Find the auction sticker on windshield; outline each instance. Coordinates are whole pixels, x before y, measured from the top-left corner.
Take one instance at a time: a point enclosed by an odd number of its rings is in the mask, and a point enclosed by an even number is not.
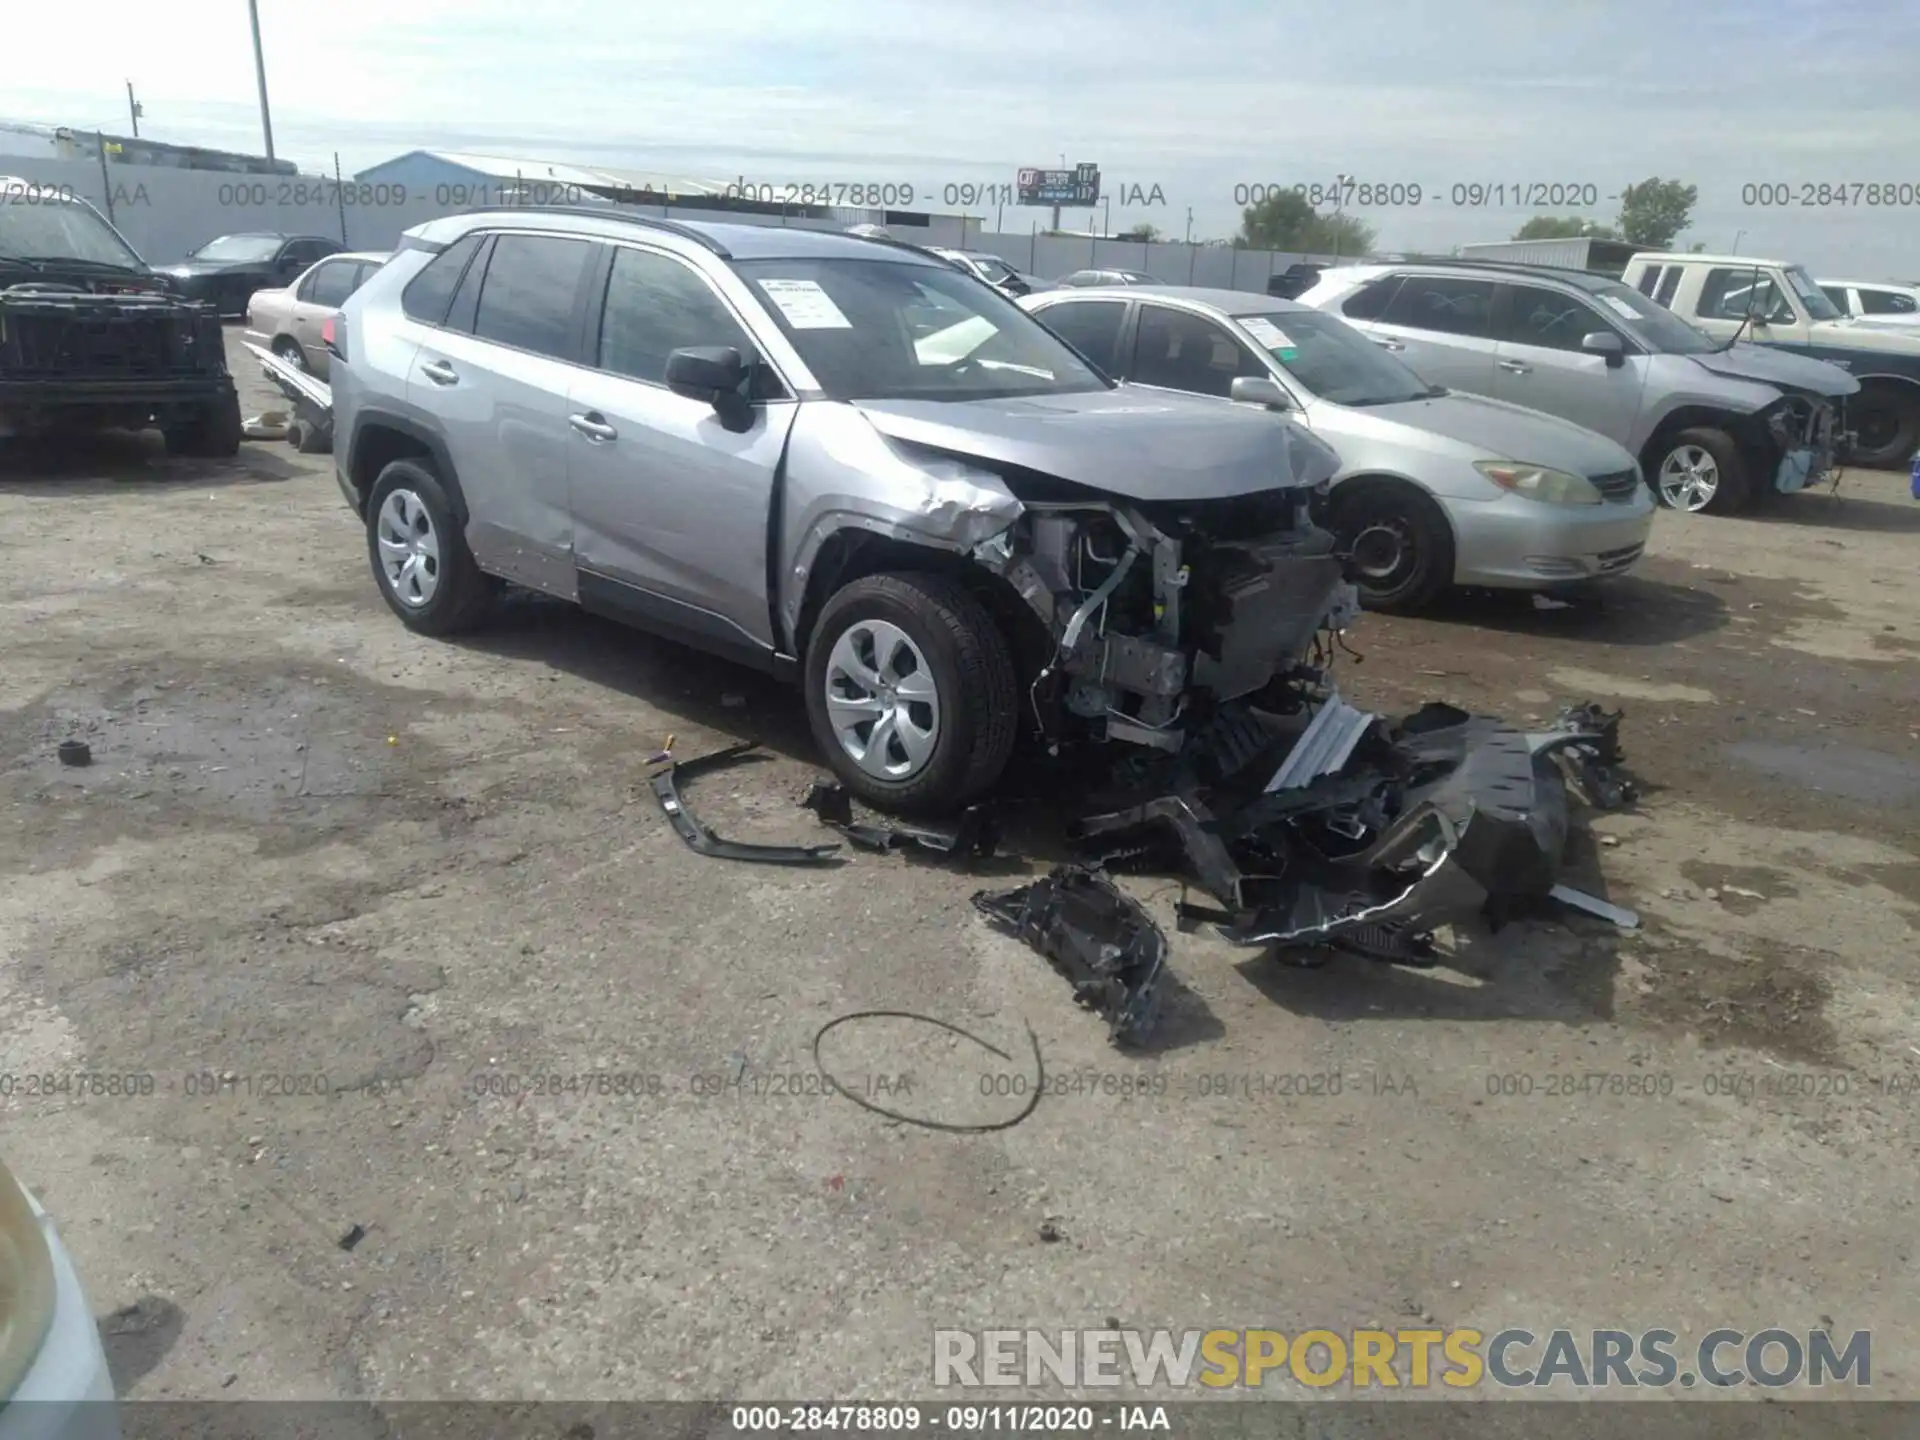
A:
[[[1598,298],[1623,318],[1629,321],[1638,321],[1643,318],[1632,306],[1616,296],[1610,295],[1603,295]]]
[[[769,279],[758,281],[760,287],[779,308],[789,324],[796,330],[852,328],[851,323],[816,281],[796,279]]]
[[[1244,317],[1240,323],[1258,343],[1270,351],[1278,352],[1279,358],[1283,360],[1293,359],[1297,352],[1294,343],[1282,330],[1263,317]]]

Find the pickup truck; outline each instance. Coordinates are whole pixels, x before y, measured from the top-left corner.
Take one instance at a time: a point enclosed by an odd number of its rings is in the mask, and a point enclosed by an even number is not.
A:
[[[1920,332],[1860,322],[1843,315],[1802,266],[1776,260],[1706,254],[1649,252],[1636,255],[1626,267],[1622,280],[1716,339],[1739,338],[1824,360],[1847,370],[1861,383],[1860,393],[1847,402],[1846,427],[1852,434],[1846,458],[1869,468],[1904,467],[1920,445]]]

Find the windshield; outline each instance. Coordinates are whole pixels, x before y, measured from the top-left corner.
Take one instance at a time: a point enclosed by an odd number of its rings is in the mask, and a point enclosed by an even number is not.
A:
[[[0,256],[49,260],[78,260],[133,269],[145,269],[142,260],[117,234],[105,219],[87,205],[71,200],[51,201],[43,198],[0,200]]]
[[[1787,266],[1784,271],[1787,281],[1806,309],[1811,319],[1815,321],[1842,319],[1842,313],[1813,280],[1800,266]]]
[[[1414,371],[1338,317],[1305,310],[1235,316],[1238,323],[1273,360],[1312,395],[1335,404],[1350,406],[1384,405],[1431,397],[1445,392],[1430,385]]]
[[[1003,295],[970,276],[942,267],[866,258],[761,260],[737,263],[736,270],[757,288],[771,314],[829,395],[838,400],[919,399],[953,401],[1087,392],[1110,387],[1044,327]]]
[[[1609,284],[1592,290],[1595,300],[1638,341],[1655,353],[1697,354],[1719,349],[1719,343],[1635,289],[1621,284]]]
[[[999,283],[1013,276],[1014,272],[1011,267],[997,257],[990,255],[976,255],[969,258],[984,278],[994,283]]]
[[[279,250],[281,242],[278,236],[231,235],[216,238],[190,254],[190,259],[223,262],[257,262],[271,260]]]

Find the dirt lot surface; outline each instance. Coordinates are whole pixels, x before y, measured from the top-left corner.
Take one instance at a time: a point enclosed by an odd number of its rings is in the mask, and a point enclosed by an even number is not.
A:
[[[1875,1331],[1874,1392],[1918,1397],[1913,1206],[1920,1062],[1920,622],[1912,602],[1920,516],[1897,475],[1850,474],[1839,498],[1798,496],[1751,520],[1660,516],[1649,559],[1597,609],[1463,597],[1432,618],[1362,621],[1348,696],[1396,712],[1433,697],[1522,717],[1591,697],[1626,707],[1625,746],[1647,794],[1637,813],[1598,816],[1586,865],[1645,928],[1532,922],[1451,937],[1431,971],[1345,959],[1307,971],[1172,928],[1170,884],[1129,880],[1168,926],[1179,983],[1152,1054],[1123,1057],[1040,959],[979,921],[969,894],[1045,868],[1045,851],[984,877],[862,854],[836,870],[773,870],[699,858],[674,836],[644,785],[644,760],[672,733],[683,757],[757,735],[771,758],[688,791],[713,827],[738,839],[825,839],[796,802],[817,768],[796,697],[772,682],[546,603],[522,603],[468,642],[415,638],[383,606],[326,459],[250,442],[235,463],[172,461],[149,439],[0,457],[0,1074],[151,1076],[152,1094],[0,1097],[5,1158],[51,1207],[88,1283],[126,1397],[905,1397],[931,1393],[931,1328],[1015,1326],[1443,1326]],[[1059,1087],[1014,1129],[963,1137],[888,1122],[820,1089],[809,1046],[826,1020],[869,1007],[923,1010],[980,1031],[1014,1061],[885,1021],[830,1036],[834,1072],[884,1103],[962,1122],[1019,1110],[1030,1024]],[[1339,1094],[1287,1095],[1293,1076],[1340,1076]],[[57,764],[63,738],[91,743],[91,769]],[[631,1076],[536,1094],[543,1076]],[[1556,1075],[1622,1077],[1554,1095]]]

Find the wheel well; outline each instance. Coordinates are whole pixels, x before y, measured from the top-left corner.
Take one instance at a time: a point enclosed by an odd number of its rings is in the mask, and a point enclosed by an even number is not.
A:
[[[1404,491],[1416,496],[1438,515],[1451,540],[1457,544],[1458,538],[1445,507],[1421,486],[1399,476],[1362,474],[1348,477],[1338,482],[1333,488],[1327,503],[1329,517],[1336,517],[1344,507],[1356,503],[1365,496],[1376,493]]]
[[[467,509],[457,481],[426,441],[402,429],[375,420],[361,425],[355,439],[348,473],[356,494],[359,508],[364,510],[373,485],[386,465],[398,459],[414,460],[432,469],[448,490],[450,500],[463,526],[468,518]]]
[[[1664,457],[1664,449],[1679,432],[1694,428],[1714,428],[1729,434],[1751,463],[1756,453],[1762,456],[1772,444],[1753,417],[1739,415],[1720,409],[1702,406],[1679,407],[1663,418],[1642,449],[1639,459],[1643,474],[1650,482],[1655,481],[1658,464]]]
[[[283,332],[275,336],[269,348],[275,352],[282,352],[288,349],[298,351],[302,349],[298,341],[291,335]]]
[[[1862,395],[1870,390],[1882,392],[1903,392],[1910,403],[1920,402],[1920,382],[1905,376],[1891,375],[1873,375],[1860,378]],[[1858,397],[1848,397],[1849,402]]]
[[[803,657],[819,614],[833,594],[862,577],[889,572],[929,572],[947,575],[959,581],[985,605],[1013,649],[1018,674],[1037,672],[1052,645],[1038,617],[1007,583],[960,554],[849,528],[828,536],[814,558],[793,636],[794,647]]]

